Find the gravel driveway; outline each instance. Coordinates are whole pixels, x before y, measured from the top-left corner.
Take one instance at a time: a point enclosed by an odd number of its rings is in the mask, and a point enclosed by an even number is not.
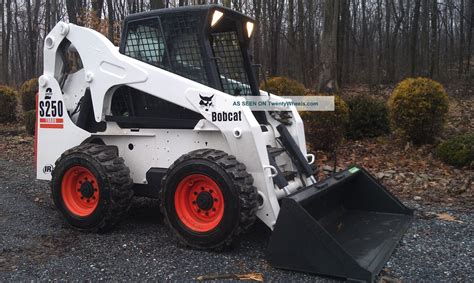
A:
[[[25,166],[13,161],[0,160],[0,281],[55,280],[166,280],[192,280],[201,275],[258,272],[263,274],[265,280],[291,281],[327,281],[329,279],[308,274],[283,271],[272,268],[265,261],[264,252],[270,233],[263,224],[257,223],[248,234],[244,235],[233,250],[220,253],[196,251],[177,246],[163,223],[156,200],[136,199],[128,215],[117,229],[105,235],[79,233],[67,227],[59,215],[50,204],[48,183],[35,180],[32,166]],[[380,275],[409,281],[474,281],[474,251],[473,211],[433,206],[421,206],[409,201],[408,206],[418,209],[414,222]],[[440,220],[435,213],[449,213],[456,221]]]

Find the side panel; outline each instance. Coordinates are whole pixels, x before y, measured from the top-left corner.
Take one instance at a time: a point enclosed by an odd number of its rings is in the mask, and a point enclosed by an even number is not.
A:
[[[142,129],[138,132],[133,132],[127,129],[118,129],[123,134],[119,135],[112,134],[114,127],[110,122],[106,134],[96,135],[108,145],[115,145],[119,148],[120,156],[125,159],[125,164],[130,168],[132,180],[137,184],[147,184],[146,173],[151,167],[167,168],[177,159],[183,154],[197,149],[208,148],[221,150],[230,153],[230,149],[221,133],[217,131],[211,132],[188,130],[158,129]]]
[[[37,149],[36,172],[37,178],[43,180],[50,180],[52,170],[56,161],[64,151],[78,145],[91,134],[78,127],[72,122],[67,113],[66,107],[61,90],[57,82],[54,78],[50,78],[44,85],[40,85],[39,90],[38,104],[37,135]]]

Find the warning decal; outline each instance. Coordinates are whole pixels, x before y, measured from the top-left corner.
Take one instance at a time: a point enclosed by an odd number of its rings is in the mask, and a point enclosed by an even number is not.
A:
[[[40,118],[40,128],[58,128],[62,129],[63,127],[63,118]]]

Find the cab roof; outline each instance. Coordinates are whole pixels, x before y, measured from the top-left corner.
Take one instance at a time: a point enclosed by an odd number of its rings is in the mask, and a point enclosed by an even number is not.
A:
[[[233,18],[243,19],[251,21],[255,21],[253,18],[239,12],[223,6],[221,5],[211,4],[213,5],[199,5],[183,6],[174,8],[170,8],[158,9],[145,12],[137,13],[126,16],[124,21],[126,22],[138,20],[148,18],[155,16],[160,16],[174,14],[184,14],[182,13],[191,14],[196,14],[202,16],[208,15],[210,11],[218,10],[222,11],[227,16]]]

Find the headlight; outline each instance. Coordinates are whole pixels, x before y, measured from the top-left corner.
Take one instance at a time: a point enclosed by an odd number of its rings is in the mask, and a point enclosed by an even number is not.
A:
[[[223,16],[223,12],[219,11],[220,10],[215,10],[213,14],[211,23],[211,27],[215,26],[221,19]]]
[[[250,38],[252,34],[254,27],[254,23],[250,22],[248,22],[246,23],[247,33],[248,37]]]

